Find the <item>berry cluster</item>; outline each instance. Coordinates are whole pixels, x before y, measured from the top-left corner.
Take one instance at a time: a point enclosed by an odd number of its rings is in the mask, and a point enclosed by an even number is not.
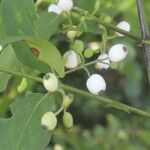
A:
[[[68,30],[67,29],[66,34],[71,43],[70,50],[66,51],[64,55],[63,56],[64,62],[64,66],[68,69],[69,69],[73,70],[78,68],[83,68],[87,73],[89,77],[88,78],[86,82],[87,89],[93,94],[97,95],[101,92],[106,90],[106,82],[104,78],[100,75],[98,74],[94,74],[90,75],[89,71],[85,66],[85,58],[90,58],[92,57],[94,53],[96,53],[99,48],[98,44],[93,42],[88,44],[87,48],[85,50],[85,46],[83,42],[84,41],[78,40],[75,38],[81,35],[77,32],[76,27],[77,26],[71,26],[73,27],[71,28],[76,30]],[[57,77],[54,73],[48,73],[44,76],[43,80],[43,84],[46,90],[50,92],[50,93],[53,92],[57,91],[61,93],[63,97],[63,99],[62,104],[60,108],[56,113],[50,112],[45,113],[42,118],[41,123],[41,125],[45,128],[50,131],[54,129],[56,127],[57,123],[57,115],[64,109],[64,113],[62,119],[63,124],[67,129],[72,127],[73,125],[73,119],[72,115],[68,112],[66,111],[68,107],[69,107],[73,100],[72,96],[68,95],[66,95],[64,91],[59,86],[59,81]],[[115,64],[125,59],[128,53],[128,51],[127,47],[123,44],[114,44],[106,53],[106,50],[102,51],[98,51],[99,52],[101,53],[95,61],[95,65],[96,69],[100,70],[104,69],[108,69],[114,65],[111,64]],[[48,12],[53,12],[57,14],[61,14],[63,12],[69,12],[73,8],[73,4],[72,0],[59,0],[57,4],[51,4],[48,8]],[[122,21],[116,26],[121,29],[129,32],[130,30],[130,25],[127,21]],[[117,32],[115,32],[115,38],[116,36],[120,37],[123,37],[123,35]]]
[[[42,127],[48,130],[48,131],[52,131],[56,127],[57,123],[57,116],[63,109],[64,111],[64,113],[62,119],[63,124],[66,129],[69,129],[73,127],[73,118],[71,114],[72,113],[70,113],[66,111],[67,109],[73,101],[73,97],[72,95],[68,95],[62,94],[63,96],[62,106],[61,107],[56,113],[50,112],[45,113],[42,117],[41,122]],[[44,76],[43,80],[43,84],[46,90],[50,92],[51,93],[57,91],[59,88],[59,82],[57,77],[52,73],[48,73]]]

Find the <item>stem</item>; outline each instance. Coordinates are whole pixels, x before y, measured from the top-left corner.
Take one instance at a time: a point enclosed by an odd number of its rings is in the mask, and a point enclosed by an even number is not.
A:
[[[123,104],[119,102],[117,102],[114,100],[109,99],[105,97],[94,95],[85,91],[77,89],[73,87],[67,86],[69,85],[62,84],[62,87],[67,91],[78,94],[82,95],[88,98],[99,100],[99,101],[109,107],[111,107],[115,108],[119,110],[122,110],[126,112],[131,113],[131,112],[137,114],[148,117],[150,118],[150,114],[149,113],[139,109],[132,107],[128,105]]]
[[[149,31],[147,23],[145,18],[143,5],[143,1],[141,0],[137,0],[137,5],[139,17],[140,24],[142,35],[144,40],[146,40],[150,39]],[[149,46],[150,44],[148,43],[144,43],[144,46],[143,46],[145,54],[145,61],[148,74],[149,82],[150,85],[150,46]]]
[[[77,71],[83,69],[85,67],[87,67],[94,64],[98,62],[98,60],[93,60],[95,61],[92,61],[83,65],[80,65],[80,66],[73,69],[69,70],[65,72],[66,75]]]
[[[60,109],[55,113],[56,117],[58,115],[63,111],[64,107],[60,107]]]
[[[128,32],[117,27],[109,24],[94,16],[91,17],[91,15],[90,17],[88,13],[87,15],[87,12],[83,10],[76,7],[73,9],[76,13],[77,13],[83,16],[84,15],[85,15],[87,20],[90,20],[95,21],[100,24],[100,25],[105,26],[105,27],[117,32],[122,34],[132,39],[133,39],[139,43],[142,44],[150,45],[150,40],[144,40],[143,37],[140,36],[130,32]]]
[[[98,100],[102,103],[106,105],[104,106],[111,107],[116,108],[116,109],[125,111],[126,112],[130,113],[130,112],[150,118],[150,113],[147,112],[130,106],[128,105],[123,104],[119,102],[117,102],[113,100],[109,99],[105,97],[95,95],[85,91],[81,90],[78,89],[64,84],[61,84],[61,86],[64,90],[74,93],[82,95],[89,98]],[[0,72],[2,72],[7,73],[12,75],[21,76],[26,78],[31,79],[38,82],[42,83],[42,79],[38,77],[33,76],[26,74],[20,72],[10,71],[10,69],[2,68],[0,66]],[[55,113],[58,113],[63,110],[58,110],[60,111]]]
[[[9,74],[13,75],[27,78],[38,82],[42,82],[42,79],[38,77],[32,76],[28,74],[22,73],[23,72],[12,71],[11,69],[3,68],[5,67],[0,67],[0,72],[8,73]]]
[[[147,41],[144,41],[142,37],[130,32],[128,32],[117,27],[107,23],[103,21],[99,20],[99,18],[97,18],[93,16],[94,17],[86,18],[89,20],[95,20],[95,21],[103,26],[105,26],[105,27],[117,32],[118,32],[130,38],[135,40],[140,43],[144,44],[146,42],[147,44]]]
[[[69,13],[67,11],[66,15],[67,13],[68,20],[71,27],[73,27],[73,24]]]
[[[85,68],[86,67],[93,65],[99,62],[104,64],[111,65],[105,62],[102,61],[106,59],[104,59],[98,60],[99,59],[92,61],[85,64],[81,65],[80,66],[73,69],[69,70],[65,72],[66,75],[77,71]],[[107,59],[109,58],[105,58]]]

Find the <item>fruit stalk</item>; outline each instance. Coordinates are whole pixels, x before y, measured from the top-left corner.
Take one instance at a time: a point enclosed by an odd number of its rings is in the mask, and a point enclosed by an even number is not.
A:
[[[64,90],[74,93],[82,95],[88,98],[94,99],[96,100],[100,100],[98,101],[104,104],[104,105],[108,107],[112,107],[116,109],[130,113],[133,113],[143,116],[150,118],[150,113],[147,112],[137,108],[135,108],[131,106],[124,104],[121,103],[114,100],[112,100],[102,96],[98,96],[90,93],[73,87],[63,84],[61,84],[61,86]],[[42,83],[43,82],[42,78],[36,77],[37,76],[32,76],[28,74],[25,74],[20,72],[12,71],[12,70],[0,67],[0,72],[2,72],[17,76],[21,76],[26,78],[31,79],[38,82]]]

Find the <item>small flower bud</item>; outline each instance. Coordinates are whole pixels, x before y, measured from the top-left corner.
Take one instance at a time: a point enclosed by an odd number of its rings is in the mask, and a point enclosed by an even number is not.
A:
[[[114,62],[112,62],[110,66],[112,69],[117,69],[118,68],[118,64]]]
[[[82,54],[82,53],[84,49],[84,43],[80,40],[76,40],[74,44],[73,48],[77,54]]]
[[[122,44],[117,44],[113,46],[110,48],[110,49],[108,54],[111,61],[113,62],[117,62],[121,61],[127,56],[128,52],[128,50],[126,46]]]
[[[65,106],[65,108],[69,106],[70,106],[70,105],[73,101],[73,95],[71,94],[64,96],[62,104],[64,108]]]
[[[41,122],[41,126],[49,131],[50,131],[54,130],[57,124],[57,120],[56,115],[52,112],[49,112],[45,113],[42,117]]]
[[[58,80],[56,76],[52,73],[48,73],[44,76],[43,80],[43,84],[46,90],[50,92],[55,92],[58,88]]]
[[[98,74],[94,74],[90,76],[87,81],[86,84],[87,87],[90,92],[97,95],[98,94],[101,92],[106,90],[106,83],[103,77]]]
[[[59,0],[58,5],[58,6],[63,12],[67,12],[71,11],[71,10],[73,7],[73,1],[71,0]]]
[[[59,13],[60,15],[62,11],[61,10],[58,6],[59,5],[52,4],[50,6],[49,4],[48,11],[49,12],[53,12],[59,15]]]
[[[63,119],[62,117],[63,121],[62,119],[64,127],[67,129],[69,129],[73,127],[73,118],[71,114],[72,113],[66,112],[63,114]]]
[[[85,58],[91,58],[93,55],[94,54],[92,49],[88,48],[84,51],[84,54]]]
[[[68,31],[67,33],[67,37],[70,39],[74,39],[76,37],[77,31]]]

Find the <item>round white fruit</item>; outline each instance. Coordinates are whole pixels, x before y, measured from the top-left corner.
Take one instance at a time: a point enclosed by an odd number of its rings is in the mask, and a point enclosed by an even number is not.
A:
[[[108,69],[110,66],[110,60],[108,54],[105,53],[101,54],[98,58],[98,60],[102,61],[100,62],[99,62],[95,65],[100,69]]]
[[[63,146],[59,144],[55,144],[54,146],[54,150],[64,150]]]
[[[92,42],[88,44],[88,47],[94,51],[98,50],[100,47],[99,43],[97,42]]]
[[[48,11],[49,12],[53,12],[57,14],[61,14],[62,11],[61,10],[58,6],[59,5],[52,4],[50,6],[49,4]]]
[[[71,0],[59,0],[58,5],[58,6],[63,12],[67,12],[71,11],[71,10],[73,7],[73,1]]]
[[[104,79],[101,75],[97,74],[94,74],[90,76],[87,81],[86,84],[87,87],[90,92],[97,95],[98,94],[101,92],[106,90],[106,83]]]
[[[52,73],[48,73],[44,76],[43,80],[43,84],[46,90],[50,92],[55,92],[58,88],[58,80],[56,76]]]
[[[128,50],[126,46],[122,44],[117,44],[113,46],[112,46],[109,51],[108,56],[109,54],[109,59],[113,62],[117,62],[121,61],[127,56],[128,52]]]
[[[41,126],[49,131],[52,131],[54,128],[55,130],[55,128],[57,124],[57,120],[56,115],[52,112],[49,112],[45,113],[42,117],[41,122]]]
[[[65,67],[69,69],[70,69],[74,68],[78,66],[78,58],[76,53],[72,50],[68,51],[63,55],[65,56],[63,56]]]
[[[123,21],[119,23],[118,23],[117,27],[128,32],[129,32],[131,28],[129,23],[127,21]],[[115,33],[120,37],[122,37],[125,36],[117,32]]]

